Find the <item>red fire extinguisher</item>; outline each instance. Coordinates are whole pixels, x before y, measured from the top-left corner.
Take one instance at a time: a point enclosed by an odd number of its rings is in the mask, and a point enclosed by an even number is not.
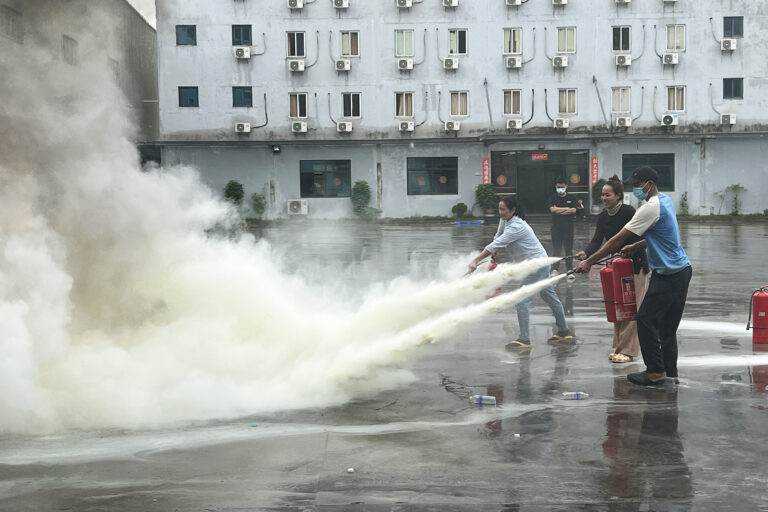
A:
[[[496,257],[497,255],[495,253],[491,255],[491,262],[489,266],[488,271],[492,271],[498,266],[498,262],[496,261]],[[502,292],[501,288],[497,288],[493,293],[494,294],[488,295],[486,296],[486,300],[490,299],[497,296],[501,294]]]
[[[613,261],[613,294],[615,303],[616,317],[616,321],[621,322],[636,320],[637,307],[636,304],[634,278],[634,270],[633,261],[628,258],[618,258]]]
[[[616,311],[614,302],[613,285],[613,270],[609,261],[604,268],[600,272],[600,277],[603,293],[607,320],[612,323],[616,322]]]
[[[750,330],[750,323],[752,323],[753,339],[753,344],[768,344],[768,291],[768,286],[762,286],[751,295],[749,317],[746,330]]]

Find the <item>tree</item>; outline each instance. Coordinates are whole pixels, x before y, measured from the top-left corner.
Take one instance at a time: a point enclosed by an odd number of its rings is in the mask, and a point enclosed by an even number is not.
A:
[[[242,184],[234,180],[230,180],[227,184],[224,189],[224,196],[227,201],[231,202],[237,206],[241,206],[244,196],[244,188]]]
[[[357,216],[362,218],[367,216],[367,208],[371,198],[371,191],[367,182],[362,180],[354,182],[351,192],[350,198],[352,203],[353,213]]]

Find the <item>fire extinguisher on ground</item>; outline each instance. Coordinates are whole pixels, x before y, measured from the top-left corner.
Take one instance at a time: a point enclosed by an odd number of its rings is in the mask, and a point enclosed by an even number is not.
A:
[[[751,327],[753,331],[753,344],[768,344],[768,286],[764,286],[753,292],[750,302],[750,308],[747,326],[748,331]]]

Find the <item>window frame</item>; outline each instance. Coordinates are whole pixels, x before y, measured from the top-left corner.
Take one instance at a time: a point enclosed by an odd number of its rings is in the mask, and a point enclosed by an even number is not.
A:
[[[406,162],[406,196],[454,196],[458,195],[459,187],[459,156],[453,157],[440,156],[440,157],[429,156],[427,157],[407,157]],[[417,184],[419,177],[426,178],[424,181],[428,185],[429,191],[421,192],[411,184],[415,180]],[[450,190],[444,191],[433,192],[436,180],[439,184],[440,177],[445,177],[447,186]],[[442,168],[437,163],[442,163],[446,166]],[[437,183],[437,187],[442,186]]]
[[[362,94],[359,92],[342,92],[342,117],[346,119],[362,119]],[[351,114],[349,115],[346,114],[346,98],[348,95],[350,98],[350,110]],[[354,98],[357,98],[357,115],[354,115]]]
[[[451,56],[464,56],[468,55],[468,29],[464,28],[454,28],[448,30],[448,54]],[[461,36],[462,32],[464,37],[464,52],[461,52]],[[456,51],[453,50],[454,34],[455,34]]]
[[[294,59],[302,59],[306,58],[306,31],[286,31],[287,38],[286,39],[286,52],[287,58]],[[298,51],[298,41],[297,37],[301,34],[301,54],[291,55],[291,37],[295,38],[294,39],[293,44]]]
[[[415,56],[415,31],[412,29],[395,29],[395,58],[411,58]],[[409,36],[410,40],[411,50],[410,54],[401,52],[399,47],[401,43],[397,40],[399,35],[403,35],[403,46],[402,50],[405,51],[408,45],[406,40],[406,36]]]
[[[62,34],[61,43],[61,55],[64,62],[73,66],[77,66],[79,63],[79,44],[78,40],[66,34]]]
[[[616,25],[612,27],[612,47],[614,53],[631,53],[632,49],[632,29],[631,25]],[[622,32],[625,28],[628,30],[627,41],[627,49],[616,49],[615,44],[616,41],[615,36],[615,32],[618,28],[620,40],[618,45],[623,46],[624,37]]]
[[[665,44],[667,52],[686,52],[686,43],[687,33],[685,24],[667,24],[666,27],[666,40]],[[669,42],[670,34],[670,29],[675,29],[675,48],[670,48]],[[678,29],[682,29],[682,48],[677,48],[677,41],[679,34],[677,33]]]
[[[240,24],[236,25],[232,25],[232,46],[252,46],[253,42],[253,34],[252,25],[243,25]],[[238,28],[241,32],[245,27],[247,27],[248,34],[247,39],[247,43],[242,33],[240,34],[240,38],[241,42],[236,42],[236,31]]]
[[[308,118],[308,92],[290,92],[289,95],[289,119],[294,120],[302,120]],[[292,115],[292,99],[295,95],[296,99],[296,103],[297,115],[295,116]],[[301,98],[305,99],[304,100],[304,114],[302,117],[301,112],[302,107],[301,102]]]
[[[416,117],[414,115],[415,109],[414,100],[415,96],[413,91],[395,91],[395,119],[403,119],[412,120]],[[407,114],[401,115],[398,114],[398,96],[402,96],[404,101],[409,95],[410,99],[410,115]]]
[[[522,89],[504,89],[502,97],[503,99],[503,107],[504,115],[509,116],[518,116],[522,115]],[[515,95],[518,99],[517,104],[518,108],[515,112]],[[507,95],[509,95],[509,109],[509,113],[507,110]]]
[[[744,16],[723,16],[723,38],[734,38],[739,39],[744,37]],[[735,20],[739,20],[741,30],[739,34],[735,34],[733,28],[733,23]],[[731,22],[730,30],[727,30],[727,22]]]
[[[723,78],[723,100],[744,100],[744,79],[740,77],[733,77],[731,78]],[[733,85],[737,83],[739,84],[739,88],[740,96],[733,95]],[[731,85],[730,89],[731,95],[726,97],[726,86],[727,82],[725,81],[730,81]]]
[[[558,91],[558,115],[578,115],[578,88],[559,88]],[[573,101],[574,107],[573,112],[568,111],[568,105],[570,98],[568,98],[573,92]],[[566,109],[565,112],[562,108],[562,102],[561,93],[566,92]]]
[[[661,192],[675,192],[676,157],[674,153],[622,153],[621,172],[622,170],[622,180],[626,180],[630,179],[632,173],[638,166],[649,165],[656,169],[659,174],[659,183],[656,184]],[[662,159],[666,161],[663,163],[659,162]],[[627,162],[628,158],[631,161]]]
[[[253,108],[253,86],[232,86],[232,104],[233,108]],[[238,105],[236,100],[238,96],[237,95],[237,91],[243,94],[242,99],[248,99],[247,104],[242,104]]]
[[[175,25],[176,46],[197,46],[196,25],[185,25],[181,24],[179,25]],[[188,43],[184,43],[180,42],[180,29],[189,29],[191,26],[193,33],[191,40],[194,42]]]
[[[360,39],[359,34],[361,33],[357,30],[341,30],[340,33],[340,57],[345,58],[360,57]],[[349,39],[349,46],[350,52],[346,53],[344,51],[344,39],[346,35]],[[355,53],[351,53],[353,35],[355,40],[357,52]]]
[[[674,85],[670,86],[667,86],[667,112],[684,113],[687,101],[687,95],[686,86],[682,85]],[[682,89],[682,109],[678,108],[678,93]],[[671,91],[674,91],[674,108],[670,108],[670,95],[669,97]]]
[[[503,38],[502,42],[503,48],[502,54],[506,56],[509,55],[522,55],[523,42],[522,31],[522,27],[507,27],[503,29]],[[515,52],[514,50],[515,46],[515,34],[519,34],[519,51]],[[511,46],[511,51],[508,51],[506,44],[507,38],[507,33],[509,33],[510,40]]]
[[[199,108],[199,86],[178,86],[178,104],[179,108]],[[195,105],[184,105],[182,101],[182,92],[191,92],[194,91],[195,95]]]
[[[301,198],[324,199],[332,199],[347,198],[351,196],[352,181],[351,170],[351,160],[347,159],[343,160],[300,160],[299,165],[299,188]],[[306,194],[306,188],[307,182],[301,178],[305,175],[312,175],[312,185],[318,184],[314,178],[319,174],[323,179],[322,195]],[[329,173],[342,181],[342,185],[338,186],[341,190],[341,194],[331,195],[327,195],[326,190],[327,180],[325,174]],[[307,168],[314,168],[315,166],[330,167],[334,167],[334,169],[323,169],[322,171],[310,170],[304,170]]]
[[[558,54],[575,54],[577,50],[577,26],[565,26],[563,27],[557,27],[557,40],[558,38],[557,46],[558,50],[557,51]],[[568,32],[572,30],[573,36],[573,50],[567,50],[568,44]],[[565,32],[565,50],[561,50],[560,41],[560,36],[561,32]]]
[[[611,87],[611,100],[612,98],[611,107],[611,113],[615,115],[627,115],[631,114],[631,87],[623,86],[616,87]],[[617,91],[619,94],[619,110],[615,109],[615,94]],[[627,106],[626,110],[621,109],[621,105],[623,102],[625,93],[626,94]]]
[[[453,118],[464,118],[469,116],[470,109],[469,108],[469,90],[451,90],[450,93],[450,116]],[[454,95],[456,95],[457,101],[458,113],[454,113]],[[466,113],[460,113],[462,109],[462,95],[464,98],[463,106]]]
[[[14,9],[13,9],[2,4],[0,4],[0,36],[6,37],[18,43],[23,43],[24,36],[23,27],[22,14]]]

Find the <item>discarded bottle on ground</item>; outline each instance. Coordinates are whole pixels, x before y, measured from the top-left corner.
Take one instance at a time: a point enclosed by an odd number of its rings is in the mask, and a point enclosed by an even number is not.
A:
[[[578,392],[562,392],[562,398],[566,400],[581,400],[589,398],[589,394],[585,392],[578,391]]]
[[[473,404],[484,405],[496,405],[496,397],[492,396],[484,395],[471,395],[470,400]]]

